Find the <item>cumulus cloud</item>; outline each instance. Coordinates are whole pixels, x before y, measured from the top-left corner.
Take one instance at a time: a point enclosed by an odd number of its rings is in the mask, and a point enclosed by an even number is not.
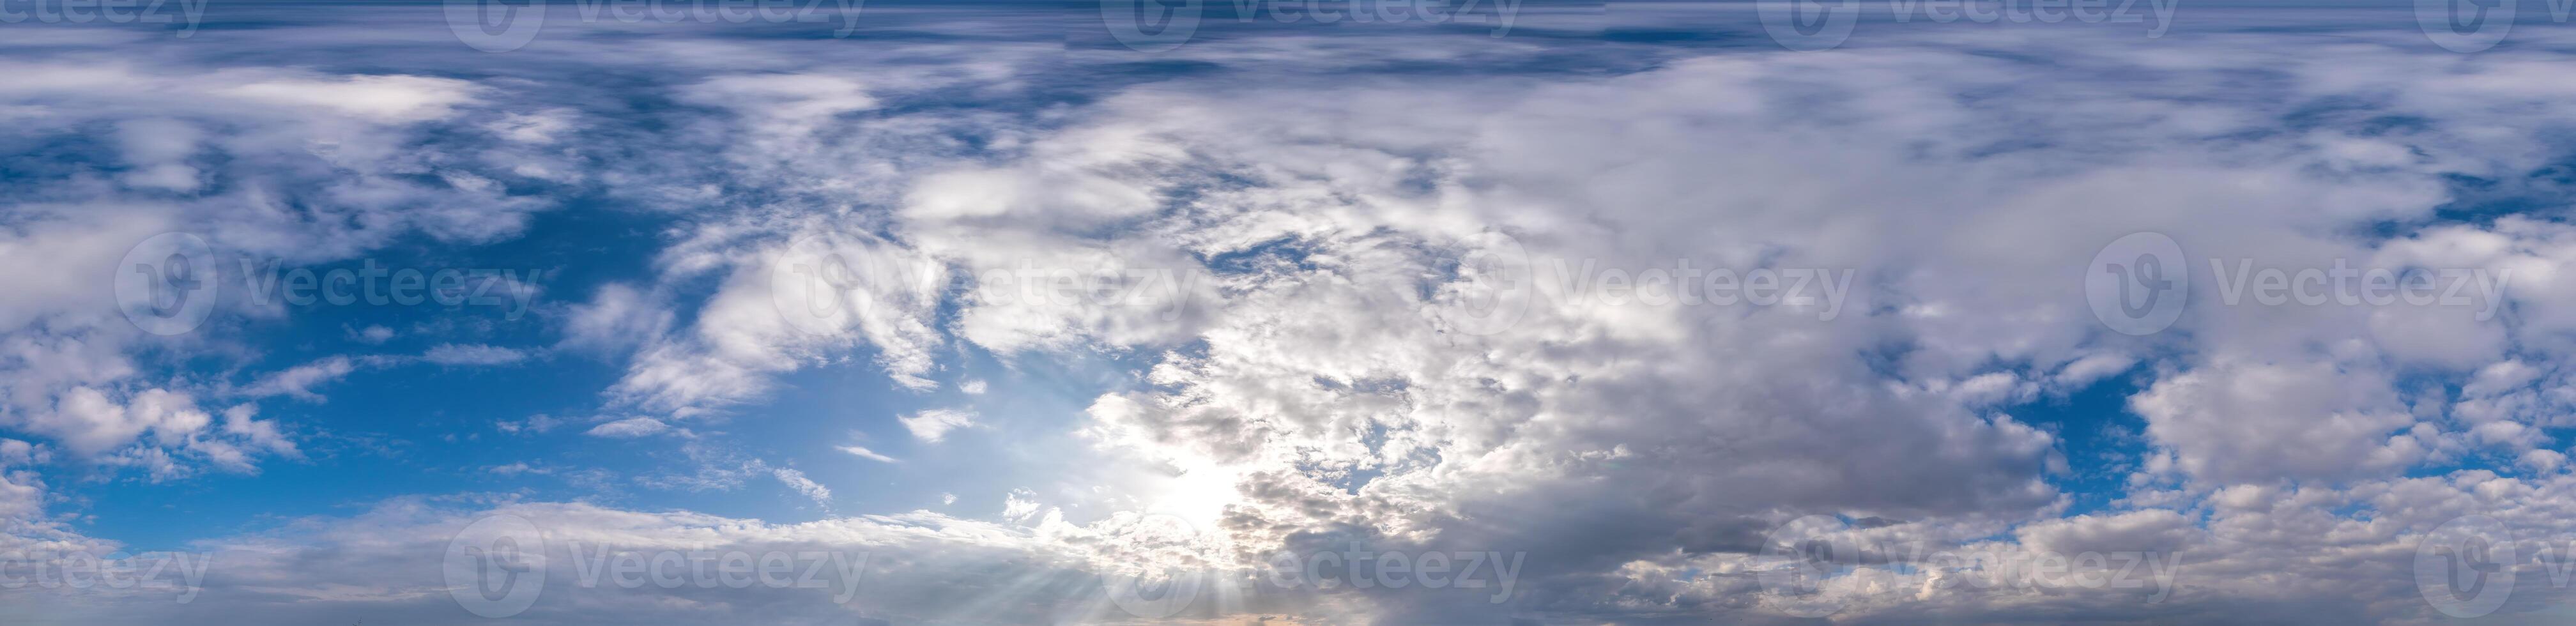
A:
[[[681,445],[690,467],[637,482],[712,490],[772,479],[827,509],[834,494],[801,471],[701,447],[690,420],[753,419],[789,385],[858,385],[906,394],[986,391],[983,366],[1082,369],[1067,397],[1070,443],[993,458],[1076,457],[1114,470],[1005,492],[996,522],[917,512],[778,523],[640,506],[392,499],[365,513],[205,541],[231,567],[207,605],[295,621],[452,609],[425,562],[473,518],[508,514],[538,521],[551,538],[643,548],[867,552],[870,615],[931,624],[1119,620],[1094,582],[1102,573],[1173,564],[1237,573],[1280,551],[1523,552],[1520,585],[1469,596],[1389,589],[1239,594],[1186,617],[1342,623],[1772,621],[1825,611],[1847,622],[2363,622],[2426,619],[2406,561],[2435,525],[2472,513],[2554,537],[2576,492],[2556,430],[2573,425],[2563,331],[2576,327],[2576,233],[2553,214],[2503,215],[2507,208],[2564,204],[2562,54],[2526,46],[2471,57],[2431,56],[2386,34],[2210,33],[2170,48],[2000,27],[1992,36],[1918,32],[1812,54],[1587,41],[1581,70],[1535,78],[1472,70],[1564,52],[1532,40],[1353,47],[1349,41],[1290,35],[1182,48],[1166,61],[1203,77],[1057,94],[1066,66],[1105,58],[1055,41],[957,63],[841,73],[754,59],[742,42],[693,42],[656,61],[720,56],[744,65],[669,64],[637,88],[688,113],[618,128],[620,109],[566,110],[526,82],[262,67],[178,68],[13,59],[0,98],[33,123],[106,131],[114,167],[17,212],[0,257],[105,276],[131,242],[165,229],[200,229],[222,249],[331,261],[410,239],[475,244],[518,235],[545,203],[513,190],[589,182],[656,221],[654,258],[561,311],[560,346],[601,356],[616,370],[590,437]],[[85,542],[46,517],[48,455],[177,479],[195,463],[248,470],[258,454],[297,456],[292,431],[245,405],[210,412],[198,398],[304,399],[370,361],[329,357],[224,388],[157,362],[94,284],[47,275],[13,277],[0,321],[9,439],[0,441],[0,517],[11,541]],[[2004,564],[2084,552],[2133,553],[2188,565],[2181,585],[2150,589],[1974,584],[1993,570],[1879,553],[1804,593],[1763,584],[1775,528],[1814,514],[1847,526],[1832,535]],[[2215,269],[2335,266],[2510,271],[2489,306],[2249,305]],[[2192,256],[2191,306],[2170,331],[2132,338],[2094,320],[2080,275],[2106,242],[2143,230],[2171,236]],[[863,609],[794,592],[568,586],[530,617],[560,621],[852,619]],[[1646,270],[1812,271],[1847,289],[1772,303],[1651,303]],[[959,450],[982,415],[938,407],[896,418],[915,439]],[[421,358],[446,365],[520,363],[524,350],[442,342]],[[2134,381],[2113,415],[2066,417],[2049,402]],[[1374,49],[1426,72],[1315,62]],[[592,133],[635,143],[589,156],[563,142]],[[1143,510],[1201,533],[1164,537]],[[2562,594],[2537,588],[2512,609],[2536,609]],[[811,450],[894,462],[855,444]]]

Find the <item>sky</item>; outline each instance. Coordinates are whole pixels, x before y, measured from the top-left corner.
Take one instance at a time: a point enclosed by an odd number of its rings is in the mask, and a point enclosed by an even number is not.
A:
[[[444,0],[0,0],[0,374],[0,623],[519,624],[2544,624],[2576,616],[2576,367],[2576,224],[2576,36],[2566,3],[2128,0],[1293,0]]]

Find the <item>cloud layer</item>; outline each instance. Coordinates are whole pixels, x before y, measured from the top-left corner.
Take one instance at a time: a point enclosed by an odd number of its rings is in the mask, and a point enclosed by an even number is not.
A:
[[[277,48],[213,29],[179,41],[60,27],[5,63],[6,152],[37,168],[9,178],[0,263],[60,270],[12,273],[0,325],[0,550],[119,551],[116,537],[90,537],[70,482],[164,484],[336,461],[313,450],[400,450],[319,409],[367,379],[598,366],[606,372],[557,402],[582,417],[475,416],[470,436],[537,437],[568,424],[554,454],[474,463],[488,474],[555,476],[592,492],[564,499],[470,489],[376,494],[358,509],[279,512],[279,523],[186,538],[212,564],[201,595],[180,606],[162,589],[8,588],[40,622],[131,621],[214,611],[258,621],[471,621],[446,562],[481,520],[510,519],[545,591],[522,616],[550,623],[885,620],[897,624],[1276,619],[1294,623],[1758,623],[1824,616],[1851,622],[2403,623],[2444,615],[2418,592],[2417,553],[2446,521],[2479,514],[2513,530],[2519,555],[2563,548],[2576,491],[2565,455],[2576,232],[2564,223],[2568,56],[2538,43],[2469,56],[2433,52],[2406,22],[2321,34],[2251,27],[2110,40],[2076,27],[1888,30],[1827,52],[1698,45],[1619,21],[1500,37],[1415,25],[1209,37],[1158,55],[1065,42],[1058,10],[869,8],[890,20],[858,39],[769,38],[675,27],[642,38],[590,23],[505,55],[470,52],[421,20],[378,48],[345,43],[366,21],[422,18],[402,11],[283,26],[312,42]],[[167,337],[139,330],[107,284],[136,243],[165,231],[198,234],[218,256],[320,266],[399,253],[459,254],[539,236],[599,236],[603,258],[508,280],[566,301],[532,308],[536,338],[476,329],[454,310],[422,321],[332,320],[349,352],[290,362],[277,330],[313,310],[229,295],[201,329]],[[2476,304],[2268,304],[2239,296],[2233,268],[2428,268],[2503,278]],[[2084,282],[2105,245],[2137,231],[2169,236],[2190,258],[2189,307],[2163,332],[2131,336],[2098,320]],[[825,585],[600,584],[601,553],[859,562]],[[911,467],[963,456],[1020,488],[942,498],[940,510],[858,510],[848,500],[875,487],[825,463]],[[1280,584],[1280,565],[1326,554],[1480,556],[1456,586]],[[807,521],[722,516],[659,505],[634,490],[784,493]],[[877,425],[797,459],[760,433],[764,419]],[[880,416],[781,405],[812,388],[855,389],[925,405]],[[1852,547],[1824,577],[1783,584],[1802,539]],[[2526,563],[2504,615],[2525,615],[2566,594]],[[1179,607],[1120,591],[1137,580],[1191,592]],[[1003,401],[1030,395],[1071,407],[1046,421]],[[597,450],[654,460],[650,471],[611,470]],[[1036,385],[1030,372],[1069,370],[1094,383]],[[1715,20],[1703,8],[1654,6],[1679,24]],[[157,64],[109,56],[116,45],[167,55]],[[552,217],[618,225],[546,230]]]

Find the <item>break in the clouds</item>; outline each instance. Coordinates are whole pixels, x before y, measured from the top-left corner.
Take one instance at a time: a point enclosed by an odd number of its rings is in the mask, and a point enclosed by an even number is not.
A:
[[[0,16],[0,265],[0,561],[0,599],[32,624],[197,620],[255,623],[1194,623],[1403,624],[2544,622],[2569,600],[2576,341],[2573,38],[2546,7],[2025,3],[1773,3],[1160,3],[671,3],[191,5],[85,21]]]

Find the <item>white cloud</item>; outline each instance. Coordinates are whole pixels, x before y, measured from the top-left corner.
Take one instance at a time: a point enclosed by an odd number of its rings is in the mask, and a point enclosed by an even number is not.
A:
[[[973,412],[959,409],[929,409],[911,415],[899,417],[898,420],[909,432],[922,441],[935,443],[941,441],[951,432],[958,429],[976,427],[976,416]]]
[[[836,447],[840,451],[866,459],[888,463],[899,463],[898,460],[857,445],[845,445]]]
[[[371,325],[361,329],[352,329],[350,335],[352,339],[369,344],[381,344],[392,339],[396,333],[390,328],[380,325]]]
[[[476,344],[441,344],[430,349],[421,356],[424,360],[441,365],[456,366],[492,366],[513,364],[527,359],[529,355],[524,351],[505,347]]]
[[[829,489],[808,478],[800,471],[787,468],[774,468],[771,475],[799,493],[811,499],[826,510],[830,510],[831,494]]]
[[[319,385],[335,381],[355,371],[358,362],[347,357],[333,356],[300,365],[266,376],[243,390],[243,394],[253,397],[285,395],[309,402],[321,402],[326,399],[312,389]]]
[[[316,108],[386,122],[412,122],[436,119],[451,114],[456,107],[473,102],[478,88],[473,83],[454,79],[411,76],[351,76],[330,78],[275,78],[218,89],[217,93],[263,104]]]
[[[672,314],[649,301],[646,294],[630,286],[613,283],[600,287],[591,302],[574,307],[569,318],[562,343],[566,346],[606,351],[631,347],[661,335],[671,323]]]
[[[1007,494],[1002,514],[1003,519],[1017,523],[1026,521],[1037,513],[1041,506],[1035,499],[1035,494],[1025,489],[1015,489]]]
[[[648,436],[670,431],[671,427],[661,421],[647,417],[634,417],[600,424],[585,432],[590,436],[614,438],[631,438]]]
[[[414,500],[215,542],[240,569],[209,602],[320,622],[334,608],[439,609],[440,580],[382,563],[431,559],[473,514],[527,514],[572,537],[650,546],[832,547],[895,551],[887,613],[969,623],[1087,621],[1100,602],[1048,595],[1143,547],[1091,540],[1141,525],[1098,510],[1177,510],[1233,555],[1356,543],[1430,550],[1533,545],[1527,595],[1498,606],[1382,590],[1250,600],[1241,610],[1330,623],[1501,622],[1525,613],[1611,623],[1668,617],[1758,622],[1799,601],[1747,581],[1763,530],[1798,513],[1829,513],[1878,525],[1854,531],[2003,557],[2069,550],[2156,550],[2195,564],[2181,594],[2151,606],[2133,591],[1944,588],[1942,567],[1864,568],[1823,591],[1855,621],[2071,621],[2117,614],[2139,621],[2366,622],[2427,618],[2403,561],[2433,524],[2475,512],[2555,537],[2576,490],[2546,429],[2570,426],[2565,332],[2576,322],[2576,228],[2511,216],[2459,224],[2437,208],[2480,205],[2461,181],[2548,186],[2569,105],[2558,53],[2527,46],[2470,57],[2427,57],[2410,26],[2396,45],[2374,32],[2197,34],[2185,45],[2109,42],[2057,31],[1903,34],[1824,54],[1600,46],[1617,70],[1532,77],[1420,70],[1392,80],[1321,59],[1491,66],[1556,51],[1543,41],[1396,46],[1290,36],[1194,45],[1167,58],[1225,70],[1059,99],[1040,111],[949,111],[929,100],[1019,99],[1100,51],[1001,49],[967,62],[869,64],[868,77],[766,71],[816,64],[726,41],[646,48],[689,114],[592,160],[571,137],[633,131],[538,100],[527,83],[268,68],[167,67],[33,57],[8,62],[0,103],[25,128],[112,128],[113,163],[80,201],[28,206],[0,239],[0,261],[66,270],[10,277],[0,311],[1,424],[69,456],[176,477],[192,463],[247,469],[251,451],[295,454],[286,429],[236,405],[217,423],[193,398],[226,396],[137,353],[221,354],[220,332],[151,345],[119,323],[95,282],[135,239],[171,229],[199,229],[227,250],[326,261],[412,237],[476,243],[516,235],[543,202],[506,195],[530,184],[595,183],[673,225],[647,279],[604,286],[565,312],[563,344],[616,360],[611,408],[654,413],[592,426],[599,438],[679,433],[677,419],[756,403],[795,373],[869,358],[895,389],[929,391],[952,367],[1111,360],[1074,428],[1093,449],[1037,451],[1141,465],[1102,484],[1008,493],[1001,525],[910,513],[790,524],[532,502],[469,509]],[[2141,339],[2106,332],[2086,308],[2079,272],[2104,242],[2137,230],[2171,234],[2193,255],[2288,267],[2359,263],[2514,270],[2511,315],[2483,319],[2444,307],[2277,307],[2218,303],[2209,284],[2173,331]],[[1534,262],[1850,269],[1861,281],[1834,321],[1810,307],[1645,306],[1539,281],[1504,328],[1475,328],[1476,257],[1519,250]],[[555,621],[846,619],[799,596],[683,588],[642,603],[568,586]],[[2144,454],[2076,449],[2016,405],[2132,371]],[[732,489],[765,474],[824,504],[830,491],[799,472],[692,447],[684,468],[650,486]],[[41,537],[47,483],[15,465],[0,474],[6,538]],[[366,362],[334,357],[263,377],[239,395],[307,398]],[[2130,474],[2105,510],[2068,517],[2069,456],[2108,453],[2091,471]],[[1032,297],[1017,268],[1086,275],[1103,268],[1158,271],[1078,297]],[[898,420],[923,442],[979,425],[962,409],[930,409]],[[876,273],[852,284],[800,273],[831,257]],[[2057,52],[2021,58],[1978,52],[1997,45]],[[985,588],[1027,591],[1007,603],[970,594]],[[923,41],[905,59],[959,50]],[[2517,469],[2440,472],[2446,462]]]

